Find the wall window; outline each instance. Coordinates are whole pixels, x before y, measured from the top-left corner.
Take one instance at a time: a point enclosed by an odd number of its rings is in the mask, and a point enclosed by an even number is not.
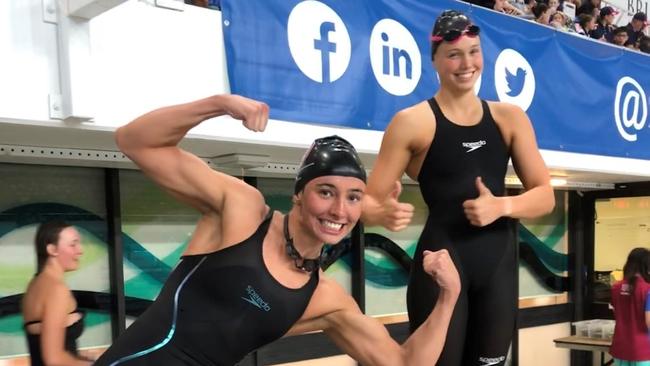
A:
[[[568,295],[565,288],[568,284],[568,239],[567,234],[568,212],[568,192],[555,190],[555,208],[551,213],[540,218],[529,220],[520,220],[518,227],[519,245],[519,285],[520,307],[526,307],[567,303]]]
[[[595,206],[596,214],[594,244],[594,274],[592,286],[595,303],[609,303],[611,299],[610,290],[614,281],[622,279],[622,269],[631,250],[637,247],[650,247],[650,196],[634,197],[604,198],[596,199]]]
[[[120,175],[120,197],[122,228],[124,285],[127,321],[128,324],[143,311],[158,294],[163,284],[178,261],[191,237],[199,216],[198,211],[178,201],[162,190],[141,172],[132,170],[121,170]]]

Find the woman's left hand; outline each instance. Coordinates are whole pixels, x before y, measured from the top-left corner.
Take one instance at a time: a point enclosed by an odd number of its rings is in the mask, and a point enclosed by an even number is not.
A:
[[[496,220],[504,214],[504,198],[500,197],[495,197],[487,186],[482,181],[481,177],[477,177],[475,182],[479,195],[476,199],[467,200],[463,202],[464,213],[472,225],[482,227],[488,225]]]

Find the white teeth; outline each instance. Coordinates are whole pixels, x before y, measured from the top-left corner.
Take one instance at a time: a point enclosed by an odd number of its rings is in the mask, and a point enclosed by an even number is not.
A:
[[[322,221],[322,224],[327,227],[335,230],[339,230],[342,228],[343,224],[336,223],[328,221]]]

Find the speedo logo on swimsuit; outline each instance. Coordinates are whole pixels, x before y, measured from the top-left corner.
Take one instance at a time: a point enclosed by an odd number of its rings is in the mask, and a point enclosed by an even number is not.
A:
[[[464,142],[463,141],[462,146],[468,149],[466,152],[468,153],[478,149],[487,144],[485,140],[478,140],[480,141],[472,142]]]
[[[505,360],[505,356],[501,356],[501,357],[492,358],[484,357],[479,357],[479,362],[480,362],[484,363],[480,366],[488,366],[497,365],[503,361]]]
[[[257,307],[258,308],[267,312],[271,310],[271,308],[269,304],[262,299],[252,287],[252,286],[248,285],[246,289],[246,291],[249,296],[248,298],[244,297],[240,297],[244,300]]]

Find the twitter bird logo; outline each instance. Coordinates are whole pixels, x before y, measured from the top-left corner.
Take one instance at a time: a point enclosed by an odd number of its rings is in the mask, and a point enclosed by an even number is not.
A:
[[[505,48],[498,56],[494,65],[494,85],[499,101],[511,103],[517,105],[525,111],[529,108],[534,98],[536,89],[535,72],[525,57],[516,50]]]
[[[522,68],[517,68],[515,74],[512,74],[506,67],[505,71],[505,75],[507,84],[509,91],[505,93],[509,96],[514,97],[521,93],[525,83],[526,77],[526,71]]]

